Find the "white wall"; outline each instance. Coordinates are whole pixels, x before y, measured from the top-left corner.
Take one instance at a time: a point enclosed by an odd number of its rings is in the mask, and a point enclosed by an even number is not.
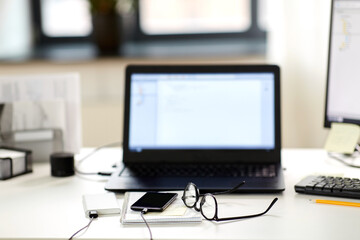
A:
[[[270,31],[268,41],[268,51],[267,56],[268,62],[279,64],[282,70],[282,82],[281,86],[282,96],[282,120],[283,142],[285,147],[323,147],[328,132],[323,127],[326,82],[327,60],[330,16],[330,0],[271,0],[272,4],[268,4]]]

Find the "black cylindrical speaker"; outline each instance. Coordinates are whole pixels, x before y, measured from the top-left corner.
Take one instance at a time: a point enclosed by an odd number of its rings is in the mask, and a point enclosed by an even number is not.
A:
[[[71,176],[75,174],[74,167],[74,154],[70,153],[61,152],[57,153],[54,153],[50,155],[51,167],[51,174],[52,176],[61,177]]]

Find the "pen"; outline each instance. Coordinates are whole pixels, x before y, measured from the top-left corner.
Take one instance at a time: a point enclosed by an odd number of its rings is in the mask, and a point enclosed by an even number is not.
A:
[[[360,203],[352,202],[337,201],[331,200],[314,199],[310,201],[312,201],[312,202],[325,204],[338,205],[347,206],[360,207]]]

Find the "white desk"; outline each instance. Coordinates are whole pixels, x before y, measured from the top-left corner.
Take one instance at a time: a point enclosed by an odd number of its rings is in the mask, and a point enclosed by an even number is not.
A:
[[[313,173],[321,173],[344,174],[351,177],[360,177],[360,169],[349,168],[334,160],[328,158],[324,150],[296,149],[285,149],[282,153],[285,174],[286,190],[280,194],[239,194],[219,197],[219,216],[229,216],[240,215],[248,209],[254,209],[263,210],[270,201],[276,196],[279,200],[267,215],[260,217],[233,222],[217,223],[204,220],[201,224],[151,225],[154,239],[327,239],[360,239],[360,208],[340,206],[315,204],[308,201],[312,198],[321,198],[310,195],[303,195],[295,193],[294,186],[303,176]],[[50,176],[50,166],[45,163],[34,165],[34,172],[5,181],[0,182],[0,239],[67,239],[76,231],[88,223],[88,219],[84,215],[81,198],[83,194],[102,193],[105,182],[94,181],[78,176],[62,178],[55,178]],[[132,225],[124,226],[119,223],[119,216],[97,218],[85,233],[79,236],[80,239],[149,239],[149,234],[145,225]],[[120,149],[108,149],[100,151],[83,164],[101,164],[105,166],[117,161],[120,157]],[[320,197],[326,199],[335,199],[337,198]],[[121,202],[122,195],[117,195]],[[352,199],[349,201],[360,202]]]

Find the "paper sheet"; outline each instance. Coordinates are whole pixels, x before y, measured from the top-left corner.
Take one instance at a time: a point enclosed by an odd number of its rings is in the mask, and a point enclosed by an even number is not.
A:
[[[165,211],[157,213],[151,212],[147,213],[148,215],[165,216],[181,216],[185,215],[185,214],[187,210],[188,209],[180,199],[177,199],[178,201],[173,202]]]

